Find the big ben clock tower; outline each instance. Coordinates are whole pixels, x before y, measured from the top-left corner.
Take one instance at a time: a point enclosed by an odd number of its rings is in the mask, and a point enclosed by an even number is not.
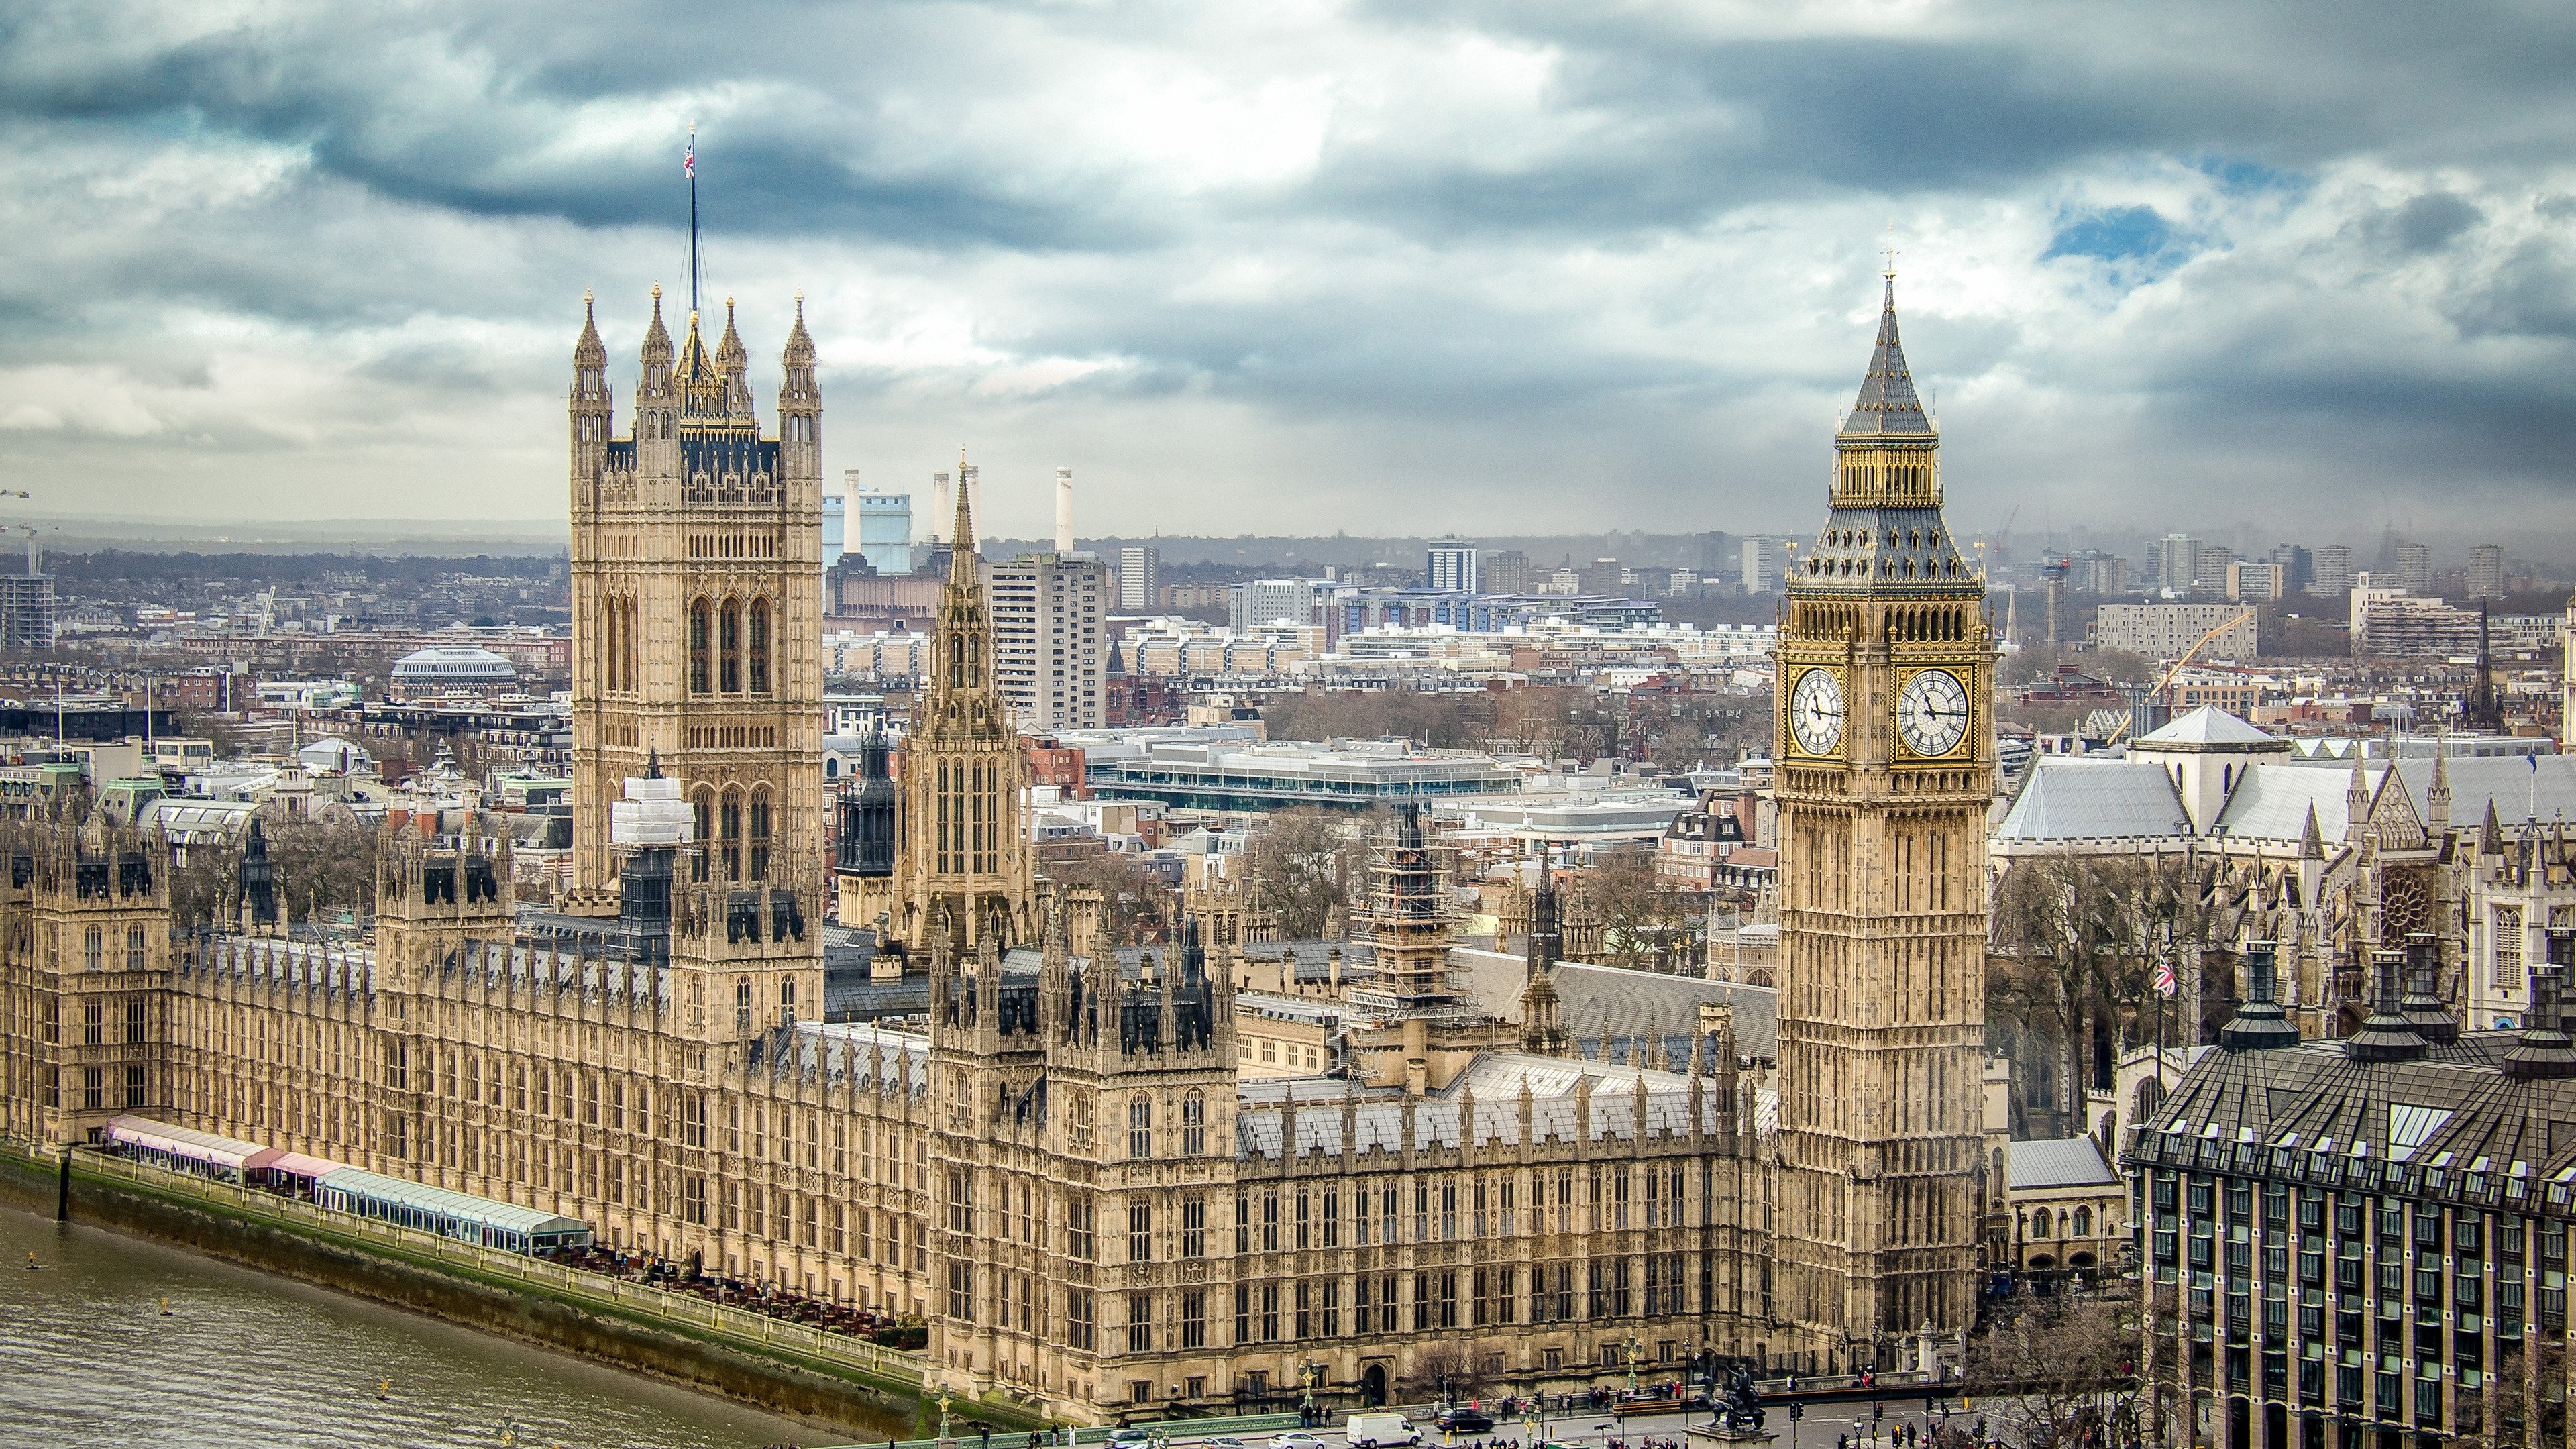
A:
[[[1985,903],[1985,821],[1992,788],[1991,667],[1995,648],[1982,612],[1984,580],[1943,521],[1937,431],[1918,400],[1899,341],[1891,269],[1876,344],[1855,406],[1838,433],[1828,521],[1791,575],[1777,655],[1776,790],[1781,861],[1779,1308],[1809,1349],[1841,1368],[1894,1365],[1881,1346],[1924,1330],[1952,1336],[1972,1321],[1977,1283]]]

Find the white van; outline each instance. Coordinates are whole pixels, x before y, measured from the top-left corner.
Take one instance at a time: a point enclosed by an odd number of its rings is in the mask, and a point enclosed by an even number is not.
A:
[[[1350,1449],[1381,1449],[1385,1446],[1420,1446],[1423,1441],[1420,1433],[1402,1414],[1391,1412],[1365,1412],[1349,1415],[1344,1432]]]

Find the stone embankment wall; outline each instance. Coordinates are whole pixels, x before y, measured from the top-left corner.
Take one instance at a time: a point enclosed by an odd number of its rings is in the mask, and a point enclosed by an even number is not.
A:
[[[0,1149],[0,1204],[52,1218],[68,1207],[68,1220],[171,1244],[647,1374],[866,1438],[885,1439],[892,1423],[913,1421],[922,1409],[921,1381],[807,1357],[791,1347],[738,1345],[637,1303],[605,1308],[537,1283],[516,1281],[472,1263],[417,1254],[321,1224],[263,1217],[186,1186],[124,1180],[74,1159],[65,1196],[60,1170],[49,1154],[30,1158],[22,1150]],[[1004,1405],[960,1402],[955,1408],[1002,1429],[1035,1427],[1030,1417]]]

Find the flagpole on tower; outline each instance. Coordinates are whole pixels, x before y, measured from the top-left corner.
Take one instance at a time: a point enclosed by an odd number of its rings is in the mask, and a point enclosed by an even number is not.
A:
[[[693,121],[690,127],[689,140],[684,155],[684,174],[690,186],[690,309],[693,316],[700,310],[700,286],[699,279],[701,256],[699,235],[698,202],[694,165],[694,141],[697,124]]]

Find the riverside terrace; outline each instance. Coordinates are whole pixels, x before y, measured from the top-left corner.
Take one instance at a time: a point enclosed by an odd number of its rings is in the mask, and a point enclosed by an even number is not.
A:
[[[1273,742],[1245,745],[1221,741],[1135,739],[1131,734],[1074,732],[1058,736],[1061,743],[1084,749],[1088,782],[1095,795],[1115,799],[1148,799],[1187,809],[1258,812],[1303,805],[1357,811],[1404,800],[1509,793],[1520,787],[1519,773],[1488,755],[1418,750],[1403,742],[1345,741],[1329,747],[1299,742]]]
[[[2559,1000],[2576,957],[2576,931],[2550,930],[2550,965],[2532,974],[2534,1012],[2524,1032],[2462,1032],[2440,1005],[2428,937],[2417,937],[2403,992],[2397,978],[2408,953],[2378,951],[2376,1010],[2357,1033],[2336,1041],[2303,1042],[2273,1000],[2273,943],[2248,943],[2245,1004],[2139,1135],[2126,1159],[2144,1250],[2143,1369],[2192,1414],[2193,1441],[2244,1449],[2356,1449],[2479,1435],[2518,1444],[2564,1443],[2569,1220],[2576,1217],[2576,1050],[2559,1026]]]

